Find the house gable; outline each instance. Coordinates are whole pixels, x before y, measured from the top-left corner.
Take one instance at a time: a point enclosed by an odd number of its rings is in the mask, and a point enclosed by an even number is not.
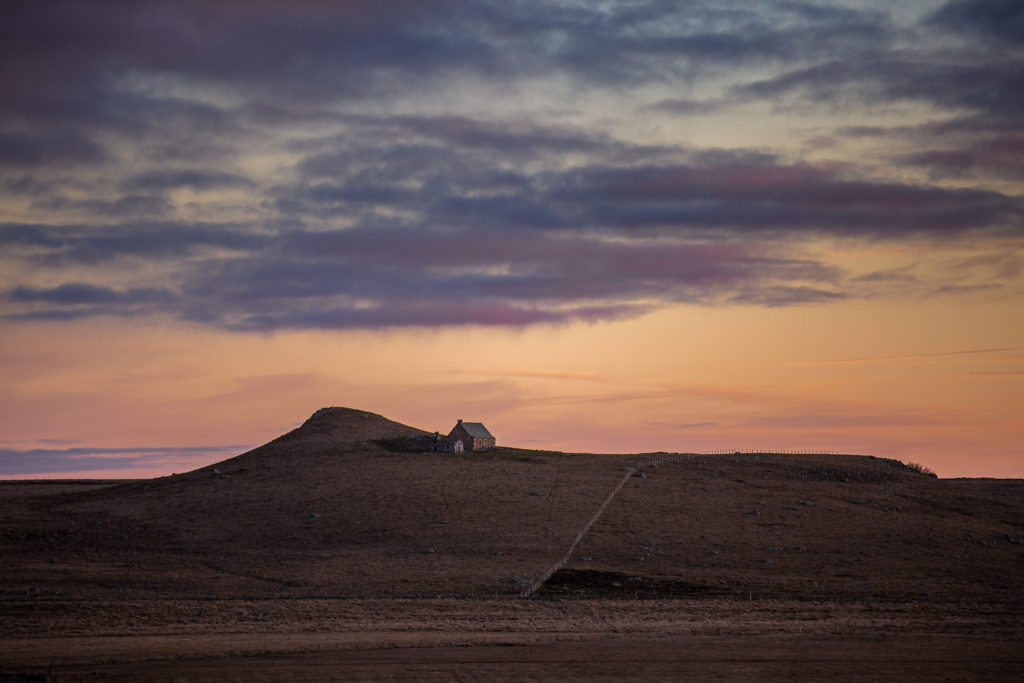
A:
[[[482,451],[496,446],[496,439],[482,423],[476,422],[465,422],[460,419],[448,435],[448,440],[457,440],[461,442],[465,451]]]

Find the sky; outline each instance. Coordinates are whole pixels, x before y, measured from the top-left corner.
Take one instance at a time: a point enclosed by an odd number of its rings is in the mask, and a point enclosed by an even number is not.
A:
[[[372,411],[416,427],[447,432],[458,418],[484,422],[503,445],[591,452],[816,449],[890,457],[923,464],[943,476],[1024,477],[1024,5],[1017,0],[888,1],[426,0],[14,1],[0,26],[0,478],[159,476],[224,460],[292,429],[320,407],[337,405]]]

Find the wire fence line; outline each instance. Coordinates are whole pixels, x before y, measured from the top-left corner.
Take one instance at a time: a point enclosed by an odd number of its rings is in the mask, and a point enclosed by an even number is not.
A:
[[[821,449],[758,449],[746,448],[744,449],[718,449],[680,453],[669,453],[663,454],[667,457],[676,456],[709,455],[825,455],[829,456],[850,455],[855,455],[833,450]]]
[[[566,565],[582,540],[630,478],[650,467],[657,467],[666,463],[681,463],[698,461],[707,456],[718,455],[745,457],[763,455],[843,455],[837,451],[823,450],[773,450],[757,449],[743,450],[721,449],[688,453],[667,453],[643,460],[634,467],[627,468],[622,478],[601,504],[593,515],[575,537],[566,552],[539,577],[520,592],[519,598],[530,598],[558,571]]]
[[[838,451],[822,450],[764,450],[752,449],[744,450],[721,449],[686,453],[677,453],[651,454],[657,457],[648,458],[637,464],[637,469],[652,466],[656,467],[663,463],[679,463],[699,461],[703,458],[710,456],[726,456],[733,460],[740,459],[744,460],[766,455],[821,456],[850,456],[865,457],[875,461],[874,456],[868,456],[842,453]]]
[[[568,562],[579,543],[633,474],[634,470],[630,468],[624,475],[615,487],[605,499],[591,518],[576,536],[565,554],[535,581],[521,591],[520,597],[528,598],[535,594],[545,582]]]

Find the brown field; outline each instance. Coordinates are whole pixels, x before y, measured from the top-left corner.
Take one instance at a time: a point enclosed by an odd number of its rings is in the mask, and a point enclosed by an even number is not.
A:
[[[1024,484],[1021,480],[938,480],[891,461],[858,456],[764,455],[697,456],[569,454],[501,448],[482,454],[430,454],[409,437],[423,432],[362,411],[336,409],[249,453],[193,472],[148,481],[0,483],[0,680],[286,680],[419,678],[592,679],[1020,680],[1024,673]],[[627,481],[560,570],[529,600],[517,596],[552,567],[623,478]]]

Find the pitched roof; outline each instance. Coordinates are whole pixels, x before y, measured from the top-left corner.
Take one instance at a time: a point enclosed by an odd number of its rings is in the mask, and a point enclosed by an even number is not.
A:
[[[478,439],[493,439],[495,438],[482,423],[476,422],[467,422],[463,421],[462,425],[471,438]]]

